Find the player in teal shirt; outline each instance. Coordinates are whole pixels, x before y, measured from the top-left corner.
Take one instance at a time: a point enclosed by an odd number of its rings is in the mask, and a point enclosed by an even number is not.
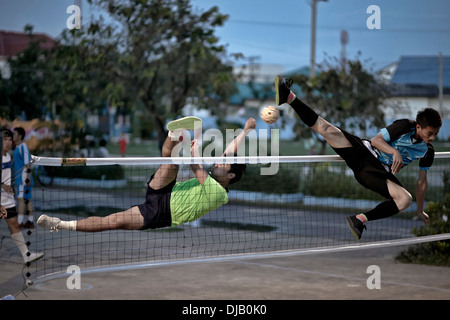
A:
[[[442,125],[442,120],[440,114],[432,108],[426,108],[417,114],[416,121],[400,120],[385,128],[370,141],[359,138],[331,124],[321,117],[295,94],[290,88],[290,82],[277,75],[275,79],[276,95],[276,101],[278,105],[286,103],[290,105],[304,123],[314,131],[322,136],[333,149],[346,163],[349,168],[353,171],[355,179],[364,187],[381,195],[388,199],[367,212],[347,217],[346,220],[355,238],[360,239],[367,222],[390,217],[408,208],[412,203],[412,196],[402,185],[395,175],[404,166],[415,160],[419,160],[419,171],[416,190],[417,213],[424,223],[429,223],[429,217],[423,210],[424,201],[427,188],[427,171],[433,162],[434,150],[431,143],[436,137]]]
[[[125,211],[115,213],[105,217],[91,217],[84,219],[68,221],[62,221],[58,218],[41,215],[37,222],[40,227],[52,230],[69,230],[89,232],[95,232],[118,229],[131,230],[139,230],[160,228],[177,225],[193,221],[228,202],[227,185],[238,182],[242,177],[246,168],[246,164],[217,164],[213,166],[210,173],[205,170],[202,164],[190,164],[191,168],[196,177],[185,182],[176,182],[179,166],[178,164],[162,164],[151,178],[148,184],[145,203],[132,207]],[[196,128],[194,123],[202,120],[195,117],[188,117],[172,121],[167,126],[169,134],[162,148],[162,157],[171,157],[173,150],[179,141],[181,131],[185,129],[190,130]],[[256,119],[251,118],[246,121],[244,129],[225,150],[223,156],[235,155],[240,145],[244,142],[246,137],[256,126]],[[191,145],[191,153],[193,157],[199,156],[199,148],[197,140],[192,140]]]
[[[389,126],[381,130],[380,135],[386,143],[393,148],[399,151],[402,159],[402,167],[407,165],[413,161],[419,160],[419,169],[427,171],[431,167],[434,157],[434,150],[432,144],[426,142],[422,139],[418,138],[416,128],[417,122],[406,119],[398,120]],[[390,167],[392,166],[394,160],[392,154],[375,149],[379,160],[384,164]]]

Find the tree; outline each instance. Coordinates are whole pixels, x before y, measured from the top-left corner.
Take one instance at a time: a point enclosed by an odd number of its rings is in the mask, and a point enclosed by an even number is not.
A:
[[[43,106],[69,125],[81,127],[87,112],[98,111],[109,105],[126,109],[132,113],[144,109],[148,118],[152,120],[161,140],[166,137],[164,125],[167,119],[179,116],[187,101],[192,101],[201,107],[208,108],[219,115],[218,102],[226,99],[235,89],[232,74],[232,66],[224,46],[219,44],[219,40],[215,35],[215,28],[223,25],[228,16],[220,14],[216,6],[202,12],[195,11],[188,0],[130,0],[126,1],[88,0],[101,8],[109,15],[108,23],[101,17],[92,21],[81,29],[66,30],[62,33],[57,45],[49,52],[43,52],[37,45],[31,45],[18,60],[11,63],[12,78],[7,87],[1,90],[2,104],[9,105],[11,100],[27,112],[27,117],[42,117]],[[19,115],[19,111],[15,109],[14,114]],[[32,37],[32,27],[29,31]]]
[[[373,127],[379,128],[385,125],[382,107],[385,102],[388,95],[388,90],[383,84],[379,83],[373,74],[364,69],[362,62],[357,58],[354,60],[347,60],[344,66],[338,60],[331,61],[329,59],[319,66],[319,74],[312,78],[302,75],[293,75],[294,83],[300,85],[302,91],[299,95],[309,104],[315,108],[322,117],[334,124],[346,130],[353,131],[357,129],[361,131],[363,136],[368,128]],[[295,130],[301,135],[306,131],[303,126],[296,126]],[[322,155],[325,151],[326,142],[322,140]]]
[[[109,42],[117,44],[120,55],[113,68],[105,70],[108,79],[114,79],[124,87],[127,97],[137,105],[145,108],[151,118],[161,140],[166,137],[164,126],[166,119],[178,116],[188,99],[193,99],[199,106],[210,107],[216,104],[216,99],[225,99],[234,89],[231,64],[227,63],[225,47],[218,44],[218,39],[214,34],[214,29],[224,24],[228,16],[220,14],[216,6],[202,13],[196,13],[188,0],[153,0],[149,1],[139,0],[120,1],[90,0],[89,2],[98,5],[106,10],[115,24],[105,24],[102,20],[91,22],[88,29],[91,36],[101,33],[103,43]]]
[[[10,109],[10,117],[24,113],[27,119],[39,118],[42,113],[42,109],[45,104],[44,93],[42,87],[42,83],[45,71],[45,62],[48,51],[41,48],[40,44],[43,40],[36,39],[33,34],[33,26],[27,25],[24,29],[30,39],[28,47],[16,57],[7,59],[10,66],[11,72],[10,79],[2,79],[2,95],[3,105],[8,105]]]
[[[1,72],[0,73],[0,118],[8,120],[10,120],[13,116],[12,108],[10,107],[12,104],[10,98],[10,89],[9,82],[8,80],[3,78]]]
[[[120,61],[121,55],[115,43],[101,41],[103,34],[98,31],[96,37],[86,36],[90,33],[73,29],[62,33],[58,45],[52,50],[47,62],[46,76],[42,85],[48,106],[53,109],[61,120],[74,125],[83,126],[87,111],[99,114],[105,108],[105,104],[120,104],[127,99],[123,83],[119,82],[112,76],[112,72],[117,72],[116,61]]]

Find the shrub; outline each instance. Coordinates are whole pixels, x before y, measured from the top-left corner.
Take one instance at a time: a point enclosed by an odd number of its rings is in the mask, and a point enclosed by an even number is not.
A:
[[[105,166],[87,166],[47,167],[45,171],[48,176],[66,178],[78,178],[82,179],[103,180],[113,180],[124,179],[125,175],[122,166],[118,165],[109,165]]]
[[[450,240],[446,240],[444,241],[437,241],[425,243],[413,246],[406,251],[401,252],[397,257],[400,262],[414,263],[429,264],[445,266],[450,266]],[[412,231],[415,235],[419,236],[434,235],[448,233],[450,232],[450,223],[449,219],[450,213],[450,192],[446,196],[444,201],[439,203],[431,202],[427,205],[425,212],[430,216],[430,223],[419,228],[414,227]]]
[[[287,164],[280,163],[279,165],[278,172],[274,175],[261,175],[261,167],[268,167],[271,165],[255,165],[251,164],[247,165],[247,169],[241,181],[235,184],[229,186],[229,189],[251,191],[274,194],[295,193],[299,192],[300,179],[298,175],[293,173],[294,171],[290,170]]]

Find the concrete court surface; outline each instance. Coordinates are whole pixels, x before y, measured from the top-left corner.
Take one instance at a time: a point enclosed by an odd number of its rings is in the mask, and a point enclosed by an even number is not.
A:
[[[398,263],[394,258],[397,252],[407,247],[391,247],[340,252],[271,258],[264,258],[219,262],[201,262],[182,265],[162,266],[131,270],[112,271],[101,273],[81,274],[81,289],[67,289],[68,276],[34,284],[23,292],[19,292],[23,282],[20,266],[2,262],[2,272],[0,276],[0,297],[10,294],[15,295],[15,300],[182,300],[191,301],[214,300],[374,300],[450,300],[450,268]],[[368,283],[375,286],[374,272],[367,269],[373,265],[379,266],[380,288],[368,289]]]

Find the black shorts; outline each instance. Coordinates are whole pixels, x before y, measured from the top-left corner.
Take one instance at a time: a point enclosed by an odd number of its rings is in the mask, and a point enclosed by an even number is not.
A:
[[[6,219],[9,219],[17,216],[18,214],[17,209],[16,211],[16,207],[14,207],[6,209],[7,213]]]
[[[344,159],[349,168],[353,171],[356,180],[364,187],[375,192],[388,199],[393,199],[389,193],[387,185],[387,180],[390,180],[398,185],[403,187],[400,181],[390,171],[388,172],[383,165],[367,148],[363,143],[362,139],[347,132],[341,129],[341,130],[352,145],[354,147],[340,148],[333,148],[336,153]]]
[[[148,183],[147,188],[146,195],[146,199],[145,203],[138,205],[139,210],[144,218],[144,225],[140,230],[161,228],[171,226],[172,221],[171,216],[170,205],[170,201],[172,189],[176,183],[176,179],[163,188],[156,190],[152,189],[149,185],[150,181],[153,179],[154,175],[152,175]]]

